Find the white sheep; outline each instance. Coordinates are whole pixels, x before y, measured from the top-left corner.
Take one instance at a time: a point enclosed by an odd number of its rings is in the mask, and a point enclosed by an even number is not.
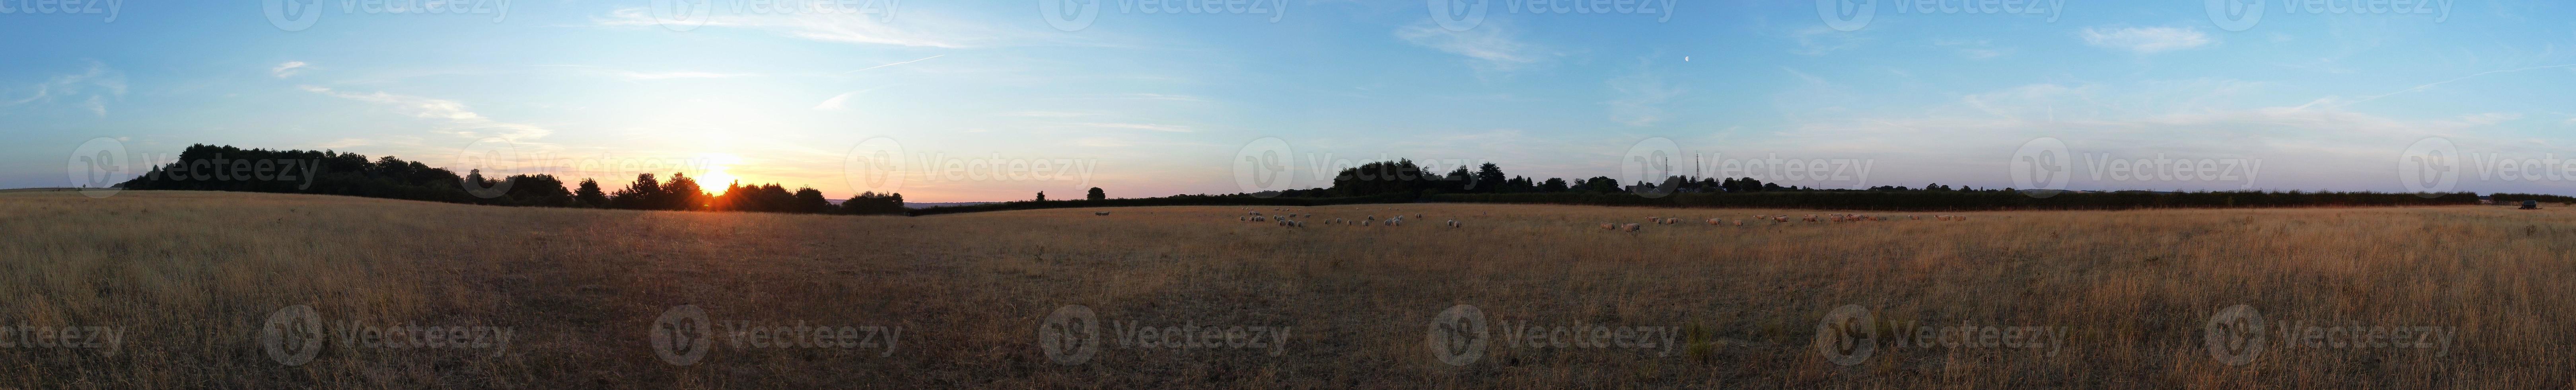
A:
[[[1623,231],[1628,232],[1636,232],[1640,230],[1641,224],[1634,223],[1631,223],[1623,225]]]
[[[1462,227],[1462,223],[1453,219],[1453,220],[1446,220],[1446,226],[1454,228]]]
[[[1618,227],[1613,223],[1608,222],[1604,222],[1599,224],[1600,227],[1606,230],[1614,230]]]
[[[1110,215],[1110,212],[1106,211],[1099,211],[1094,214],[1097,216],[1105,216]]]

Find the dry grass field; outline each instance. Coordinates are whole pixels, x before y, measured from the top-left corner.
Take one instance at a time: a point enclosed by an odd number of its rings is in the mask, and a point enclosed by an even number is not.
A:
[[[1445,388],[2334,388],[2576,388],[2576,213],[2489,207],[1901,213],[1927,220],[1708,226],[1704,218],[1837,212],[1438,204],[1311,207],[1303,229],[1236,220],[1243,207],[1173,207],[1015,211],[906,218],[484,207],[325,196],[135,191],[100,200],[60,191],[0,195],[0,326],[46,329],[100,327],[122,333],[114,348],[0,346],[0,388]],[[2428,348],[2310,346],[2279,336],[2241,366],[2213,357],[2204,330],[2214,314],[2239,303],[2259,310],[2266,323],[2454,328],[2453,341]],[[892,346],[735,348],[739,323],[892,329]],[[346,343],[336,333],[356,326],[410,326],[508,330],[506,348],[391,347]],[[656,322],[681,304],[701,308],[722,336],[691,365],[675,365],[656,352]],[[2037,327],[2063,336],[2044,347],[1904,342],[1891,322],[1948,328]],[[1840,365],[1817,348],[1821,321],[1844,304],[1867,308],[1880,329],[1871,355]],[[293,305],[309,305],[328,335],[309,360],[288,366],[262,344],[266,320]],[[1135,325],[1197,329],[1287,329],[1273,347],[1146,347]],[[1457,305],[1473,305],[1490,326],[1481,355],[1455,366],[1434,355],[1434,317]],[[1099,327],[1095,352],[1068,365],[1041,346],[1041,323],[1069,304],[1090,308]],[[1673,329],[1677,346],[1529,346],[1519,324],[1571,332]],[[1326,219],[1417,214],[1404,227],[1330,225]],[[1600,222],[1641,222],[1651,215],[1693,220],[1626,233],[1601,230]],[[1931,221],[1935,214],[1969,215],[1968,221]]]

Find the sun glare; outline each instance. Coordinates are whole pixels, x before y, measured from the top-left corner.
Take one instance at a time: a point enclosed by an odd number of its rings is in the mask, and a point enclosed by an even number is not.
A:
[[[702,188],[714,195],[723,195],[726,190],[727,185],[740,179],[727,171],[731,165],[739,164],[742,159],[735,155],[719,153],[707,153],[698,157],[705,163],[703,173],[699,174],[697,180]]]

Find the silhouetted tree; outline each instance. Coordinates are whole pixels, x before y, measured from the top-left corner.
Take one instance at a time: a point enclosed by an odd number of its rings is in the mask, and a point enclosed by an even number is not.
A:
[[[1087,200],[1097,201],[1106,199],[1105,193],[1100,187],[1093,187],[1088,190],[1086,197]]]
[[[574,194],[576,206],[593,208],[604,207],[608,204],[608,199],[596,180],[584,178],[579,184],[579,188]]]

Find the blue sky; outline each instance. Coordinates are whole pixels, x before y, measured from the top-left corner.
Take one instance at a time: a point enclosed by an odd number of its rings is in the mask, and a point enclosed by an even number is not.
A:
[[[2407,158],[2437,148],[2458,191],[2576,193],[2567,130],[2576,129],[2576,52],[2571,4],[2541,1],[2404,2],[2265,1],[2251,13],[2211,12],[2226,2],[1710,1],[1647,2],[1411,1],[850,1],[795,7],[752,1],[228,2],[132,3],[1,0],[0,93],[0,187],[61,187],[85,167],[66,162],[103,136],[142,162],[194,143],[388,154],[435,165],[599,178],[615,186],[646,170],[818,187],[836,198],[864,190],[902,191],[912,201],[994,201],[1104,187],[1115,197],[1232,192],[1271,186],[1318,187],[1336,166],[1398,156],[1447,164],[1496,162],[1515,175],[1572,178],[1645,174],[1622,164],[1643,150],[1668,150],[1686,161],[1821,162],[1840,172],[1822,178],[1763,172],[1730,175],[1820,187],[1941,184],[2096,189],[2410,190]],[[2117,170],[2158,158],[2217,168],[2220,174],[2138,177]],[[2055,168],[2032,171],[2014,164],[2033,150],[2063,150]],[[1289,160],[1247,168],[1243,158],[1263,151]],[[474,160],[499,149],[513,161]],[[1284,169],[1291,181],[1255,180]],[[1434,15],[1437,7],[1484,10]]]

